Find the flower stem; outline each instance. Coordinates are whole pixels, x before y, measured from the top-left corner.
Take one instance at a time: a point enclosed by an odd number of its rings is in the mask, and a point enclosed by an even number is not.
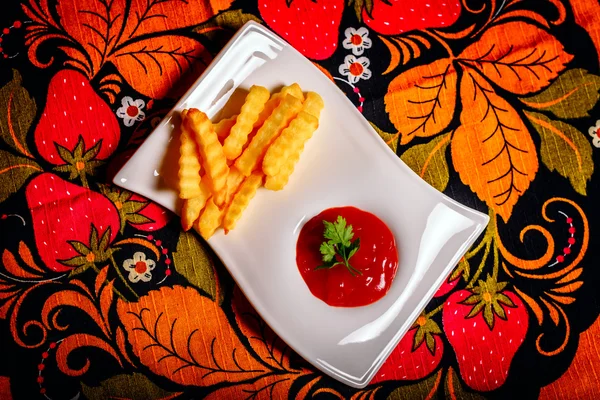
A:
[[[113,291],[117,296],[123,300],[127,300],[117,288],[113,286],[112,289]],[[94,271],[98,274],[100,273],[100,271],[94,262],[93,264],[92,262],[92,267]]]
[[[113,256],[111,254],[110,258],[113,266],[116,271],[117,274],[123,283],[128,289],[135,297],[137,299],[139,299],[139,296],[129,284],[123,275],[116,263]]]
[[[433,317],[436,314],[443,308],[444,304],[443,301],[442,304],[441,304],[433,310],[428,313],[426,313],[426,316],[429,318]]]
[[[480,263],[477,270],[471,279],[468,285],[467,284],[467,288],[471,288],[477,280],[483,271],[487,257],[488,257],[491,245],[491,242],[487,242],[489,243],[486,243],[485,250]]]

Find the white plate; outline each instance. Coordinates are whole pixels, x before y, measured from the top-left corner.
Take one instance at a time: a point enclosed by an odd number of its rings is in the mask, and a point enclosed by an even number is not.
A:
[[[324,98],[325,106],[319,128],[308,144],[286,189],[278,192],[260,189],[234,230],[225,236],[221,229],[208,241],[257,311],[279,336],[302,357],[327,374],[353,387],[362,388],[368,383],[462,256],[485,228],[488,216],[461,205],[432,188],[409,169],[386,145],[343,93],[305,57],[263,26],[250,22],[242,28],[115,177],[114,183],[153,200],[174,212],[179,210],[177,195],[163,180],[177,167],[177,114],[183,109],[193,107],[203,110],[212,118],[219,112],[236,87],[247,89],[255,83],[274,90],[297,81],[305,91],[316,91]],[[387,223],[395,236],[399,251],[399,270],[388,294],[376,303],[360,308],[332,308],[312,295],[301,277],[295,262],[295,246],[299,231],[305,221],[327,208],[347,205],[355,206],[374,213]]]

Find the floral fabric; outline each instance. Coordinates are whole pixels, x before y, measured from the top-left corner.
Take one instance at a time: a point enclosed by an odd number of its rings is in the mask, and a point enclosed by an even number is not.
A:
[[[359,399],[600,398],[600,354],[598,347],[600,227],[598,166],[600,161],[600,24],[600,4],[595,0],[389,0],[20,0],[3,4],[0,31],[0,399],[188,399]],[[257,315],[209,247],[195,234],[181,232],[179,220],[151,201],[109,184],[117,171],[240,26],[251,19],[266,25],[305,55],[345,93],[393,151],[429,184],[455,199],[490,215],[490,225],[460,262],[367,388],[351,389],[323,375],[288,348]]]

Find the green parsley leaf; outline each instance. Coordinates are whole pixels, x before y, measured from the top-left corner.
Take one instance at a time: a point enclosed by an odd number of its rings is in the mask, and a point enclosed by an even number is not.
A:
[[[354,234],[352,225],[348,225],[346,220],[342,216],[338,216],[335,222],[323,221],[324,227],[324,231],[323,236],[326,240],[320,244],[320,251],[324,264],[315,268],[315,270],[324,269],[331,269],[339,264],[343,264],[353,276],[362,275],[362,272],[351,266],[349,262],[350,258],[357,252],[360,246],[360,237],[353,241]],[[344,261],[338,261],[337,255]]]

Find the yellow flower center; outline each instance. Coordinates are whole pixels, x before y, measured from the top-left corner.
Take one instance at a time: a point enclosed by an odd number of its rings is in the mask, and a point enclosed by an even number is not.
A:
[[[86,255],[86,260],[91,263],[94,262],[95,258],[95,255],[91,252]]]
[[[485,292],[482,296],[484,300],[485,301],[489,303],[492,301],[492,296],[489,292]]]
[[[424,326],[427,321],[427,320],[424,316],[420,316],[417,320],[417,324],[420,326]]]
[[[85,167],[85,163],[82,161],[77,161],[75,165],[77,170],[80,171],[84,169]]]

